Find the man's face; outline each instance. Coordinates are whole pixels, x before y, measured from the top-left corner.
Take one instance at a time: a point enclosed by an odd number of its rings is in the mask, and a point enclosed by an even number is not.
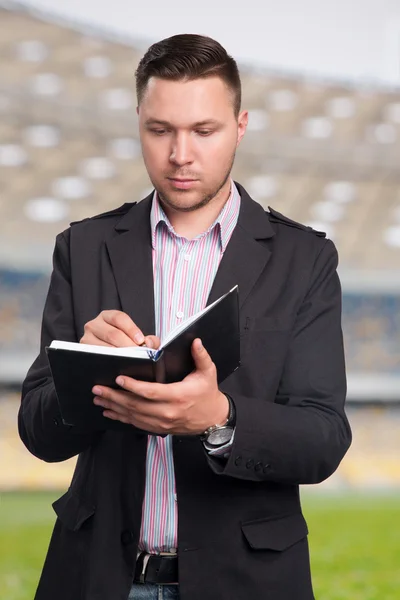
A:
[[[204,206],[218,194],[229,188],[229,176],[233,163],[236,149],[245,132],[247,124],[247,112],[243,111],[236,119],[234,112],[232,93],[218,76],[188,81],[172,81],[156,78],[151,78],[138,110],[140,135],[144,160],[151,181],[166,206],[174,210],[182,212],[192,211]]]

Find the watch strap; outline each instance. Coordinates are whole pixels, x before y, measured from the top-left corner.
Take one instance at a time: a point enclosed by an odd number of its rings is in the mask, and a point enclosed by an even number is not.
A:
[[[227,394],[223,392],[226,397],[227,397],[229,405],[229,411],[227,419],[225,423],[219,425],[217,424],[213,425],[206,429],[204,433],[200,435],[200,438],[204,444],[207,444],[208,437],[214,432],[219,429],[226,428],[230,428],[234,429],[236,422],[236,412],[234,404],[232,398]]]
[[[234,403],[232,399],[229,395],[224,392],[223,392],[226,397],[227,397],[229,404],[229,413],[226,425],[230,427],[235,427],[236,423],[236,411]]]

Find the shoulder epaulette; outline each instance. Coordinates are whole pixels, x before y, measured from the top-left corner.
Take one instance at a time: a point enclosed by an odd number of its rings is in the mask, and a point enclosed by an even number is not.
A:
[[[131,203],[125,203],[121,206],[115,209],[90,217],[85,218],[79,221],[70,222],[70,226],[87,221],[105,218],[112,216],[124,215],[138,202],[133,202]]]
[[[277,211],[270,207],[268,207],[270,215],[270,222],[282,223],[288,226],[310,232],[320,237],[326,237],[326,232],[318,231],[309,226],[299,223],[283,215]]]

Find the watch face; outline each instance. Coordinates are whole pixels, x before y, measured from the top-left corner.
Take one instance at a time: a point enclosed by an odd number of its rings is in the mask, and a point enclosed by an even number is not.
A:
[[[233,433],[233,428],[229,427],[223,427],[215,430],[210,433],[207,439],[207,444],[215,446],[219,446],[229,442],[231,440]]]

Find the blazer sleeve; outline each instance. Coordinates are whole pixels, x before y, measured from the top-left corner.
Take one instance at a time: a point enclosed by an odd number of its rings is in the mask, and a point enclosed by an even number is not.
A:
[[[208,458],[210,466],[216,473],[247,480],[279,482],[287,484],[311,484],[320,482],[329,477],[336,469],[351,443],[351,430],[344,411],[346,391],[346,381],[341,319],[341,288],[337,272],[338,256],[334,244],[328,239],[316,259],[308,289],[296,318],[279,388],[276,397],[268,399],[235,395],[230,392],[236,407],[236,427],[234,443],[227,463],[218,463],[217,459]]]
[[[63,461],[83,451],[94,442],[101,433],[77,433],[75,429],[63,424],[45,349],[55,339],[77,342],[77,335],[75,330],[70,273],[69,248],[69,230],[57,236],[53,259],[53,270],[43,315],[40,348],[40,353],[28,372],[22,387],[22,399],[18,417],[18,426],[21,439],[30,452],[39,458],[48,462]]]

